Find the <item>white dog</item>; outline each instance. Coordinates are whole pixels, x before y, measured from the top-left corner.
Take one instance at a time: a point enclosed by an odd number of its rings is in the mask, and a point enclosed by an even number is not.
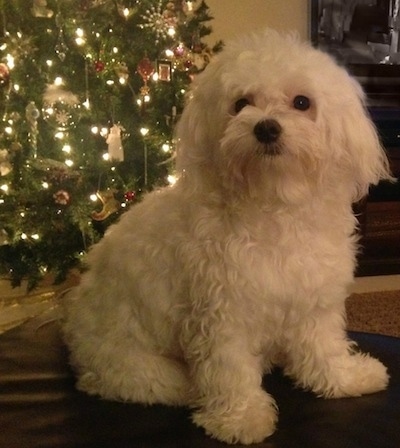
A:
[[[274,432],[278,409],[273,398],[261,387],[262,377],[278,363],[296,384],[326,398],[357,396],[382,390],[389,383],[386,369],[378,360],[356,351],[345,333],[345,301],[353,276],[357,249],[356,222],[351,205],[367,193],[369,185],[390,177],[387,160],[363,105],[361,86],[329,57],[291,35],[284,36],[270,30],[232,41],[194,81],[191,95],[177,129],[178,148],[177,166],[181,176],[176,185],[150,194],[122,217],[88,255],[89,270],[66,305],[65,335],[71,351],[71,361],[78,374],[77,388],[110,399],[193,407],[193,421],[222,442],[247,444],[259,442]]]

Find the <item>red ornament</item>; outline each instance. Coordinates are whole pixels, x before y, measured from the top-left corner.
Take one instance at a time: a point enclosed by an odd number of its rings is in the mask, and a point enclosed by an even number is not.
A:
[[[95,71],[99,73],[103,71],[105,67],[105,66],[104,62],[103,62],[99,60],[98,60],[96,61],[95,61],[94,65]]]
[[[187,51],[187,49],[182,43],[180,44],[174,48],[173,52],[174,52],[175,57],[180,58],[184,57]]]
[[[145,83],[150,79],[155,70],[153,65],[149,58],[145,57],[138,63],[137,67],[137,71],[142,78]]]
[[[10,71],[8,66],[4,63],[0,63],[0,86],[4,86],[4,85],[8,84],[10,77]]]
[[[124,195],[125,200],[128,202],[132,201],[134,200],[136,196],[136,192],[134,191],[127,191]]]

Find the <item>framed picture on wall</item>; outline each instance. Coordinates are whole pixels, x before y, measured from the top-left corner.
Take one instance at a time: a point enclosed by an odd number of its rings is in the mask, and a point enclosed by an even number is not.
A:
[[[352,74],[356,76],[364,86],[372,102],[383,104],[392,103],[400,107],[400,0],[311,0],[311,37],[313,44],[319,48],[332,54],[338,62],[346,66]]]

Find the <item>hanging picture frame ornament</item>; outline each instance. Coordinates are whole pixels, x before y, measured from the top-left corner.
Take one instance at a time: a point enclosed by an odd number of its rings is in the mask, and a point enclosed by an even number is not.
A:
[[[137,71],[141,77],[144,83],[140,90],[140,94],[143,96],[149,95],[150,89],[147,84],[147,83],[152,75],[153,75],[155,70],[154,66],[148,57],[144,57],[138,64],[137,67]]]

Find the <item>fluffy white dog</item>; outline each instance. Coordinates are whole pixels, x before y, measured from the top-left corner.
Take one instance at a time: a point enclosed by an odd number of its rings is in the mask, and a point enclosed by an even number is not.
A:
[[[78,374],[77,388],[110,399],[193,407],[193,421],[222,442],[247,444],[259,442],[274,432],[278,409],[273,398],[261,387],[262,377],[278,363],[296,384],[326,398],[357,396],[382,390],[389,383],[386,369],[378,360],[355,350],[345,331],[345,301],[353,276],[357,247],[356,222],[351,205],[367,193],[369,185],[390,177],[387,160],[363,105],[363,94],[359,85],[328,56],[293,37],[269,30],[232,41],[194,81],[191,95],[177,128],[178,149],[177,164],[181,176],[176,185],[152,193],[122,217],[88,255],[89,269],[66,305],[65,335],[71,351],[71,361]]]

